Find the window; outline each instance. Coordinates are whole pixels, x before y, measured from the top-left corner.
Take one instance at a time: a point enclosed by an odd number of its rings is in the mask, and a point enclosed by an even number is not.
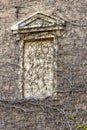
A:
[[[11,28],[14,34],[16,34],[17,39],[19,36],[19,44],[21,52],[20,53],[20,64],[21,68],[19,74],[20,74],[19,85],[19,89],[21,97],[27,97],[25,98],[33,97],[38,98],[45,97],[51,95],[56,90],[57,86],[57,60],[58,42],[58,37],[62,36],[61,35],[61,33],[63,30],[64,21],[61,20],[41,13],[37,13],[32,16],[28,18],[23,21],[19,22]]]

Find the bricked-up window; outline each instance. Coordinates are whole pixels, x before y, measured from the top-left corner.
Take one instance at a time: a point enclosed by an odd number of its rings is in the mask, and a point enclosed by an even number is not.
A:
[[[62,20],[52,17],[49,16],[42,13],[37,13],[35,14],[20,22],[19,22],[11,28],[14,34],[16,34],[17,40],[19,41],[20,51],[19,55],[20,59],[20,63],[19,63],[21,67],[20,66],[19,77],[19,86],[18,86],[21,97],[27,97],[25,98],[32,97],[36,97],[34,98],[41,97],[46,97],[52,95],[53,93],[57,88],[57,65],[58,44],[58,40],[64,31],[64,26],[63,26],[65,22]]]
[[[52,92],[55,88],[54,77],[55,79],[54,74],[55,69],[54,62],[55,62],[54,59],[54,51],[55,47],[53,43],[53,39],[45,39],[43,40],[37,40],[33,41],[25,42],[24,47],[24,71],[25,69],[24,74],[24,93],[25,97],[33,96],[36,97],[42,97],[52,95]],[[55,64],[56,66],[56,63]]]

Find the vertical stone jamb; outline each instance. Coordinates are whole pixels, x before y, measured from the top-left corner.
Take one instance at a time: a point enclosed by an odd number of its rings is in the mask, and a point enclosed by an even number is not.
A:
[[[24,77],[24,66],[23,68],[24,64],[23,66],[24,62],[24,41],[22,40],[20,41],[19,42],[20,51],[19,60],[20,67],[19,74],[19,89],[20,95],[19,93],[20,96],[18,97],[23,98],[24,96],[24,91],[23,87],[24,85],[23,81]]]

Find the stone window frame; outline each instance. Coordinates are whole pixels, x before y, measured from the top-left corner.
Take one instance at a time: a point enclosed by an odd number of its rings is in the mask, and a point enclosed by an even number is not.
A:
[[[20,69],[18,73],[19,73],[19,83],[18,87],[19,91],[19,98],[25,98],[24,93],[24,81],[23,83],[24,79],[24,47],[25,41],[33,40],[46,39],[52,39],[55,44],[57,47],[58,49],[58,42],[60,41],[61,37],[64,33],[65,22],[59,19],[55,21],[56,22],[52,24],[54,25],[48,26],[50,25],[43,27],[44,26],[40,27],[41,26],[37,27],[39,26],[35,27],[25,27],[25,24],[26,20],[30,18],[29,16],[28,18],[22,21],[23,22],[19,22],[15,25],[11,27],[11,29],[13,33],[15,36],[17,42],[18,42],[20,48],[19,63],[20,61],[19,65],[20,63]],[[42,13],[37,13],[32,16],[32,17],[36,15],[40,17],[40,15],[47,16],[50,22],[50,18],[51,19],[55,17],[51,17],[48,15],[46,15]],[[20,28],[21,23],[22,23],[23,27]],[[58,50],[57,48],[56,55],[57,56]],[[56,81],[58,80],[57,77],[57,73],[56,76]],[[61,21],[61,24],[58,23]],[[57,19],[56,17],[55,19]],[[57,57],[56,58],[57,61]],[[29,25],[29,22],[28,23]],[[57,89],[57,86],[56,87]]]

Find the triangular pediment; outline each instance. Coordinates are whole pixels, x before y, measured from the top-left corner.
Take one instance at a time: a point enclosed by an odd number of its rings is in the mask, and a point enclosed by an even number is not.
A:
[[[39,12],[36,13],[29,17],[19,22],[13,26],[12,25],[11,30],[17,30],[31,28],[36,28],[45,27],[49,27],[57,25],[63,25],[65,22],[63,20],[53,17],[50,16]]]

